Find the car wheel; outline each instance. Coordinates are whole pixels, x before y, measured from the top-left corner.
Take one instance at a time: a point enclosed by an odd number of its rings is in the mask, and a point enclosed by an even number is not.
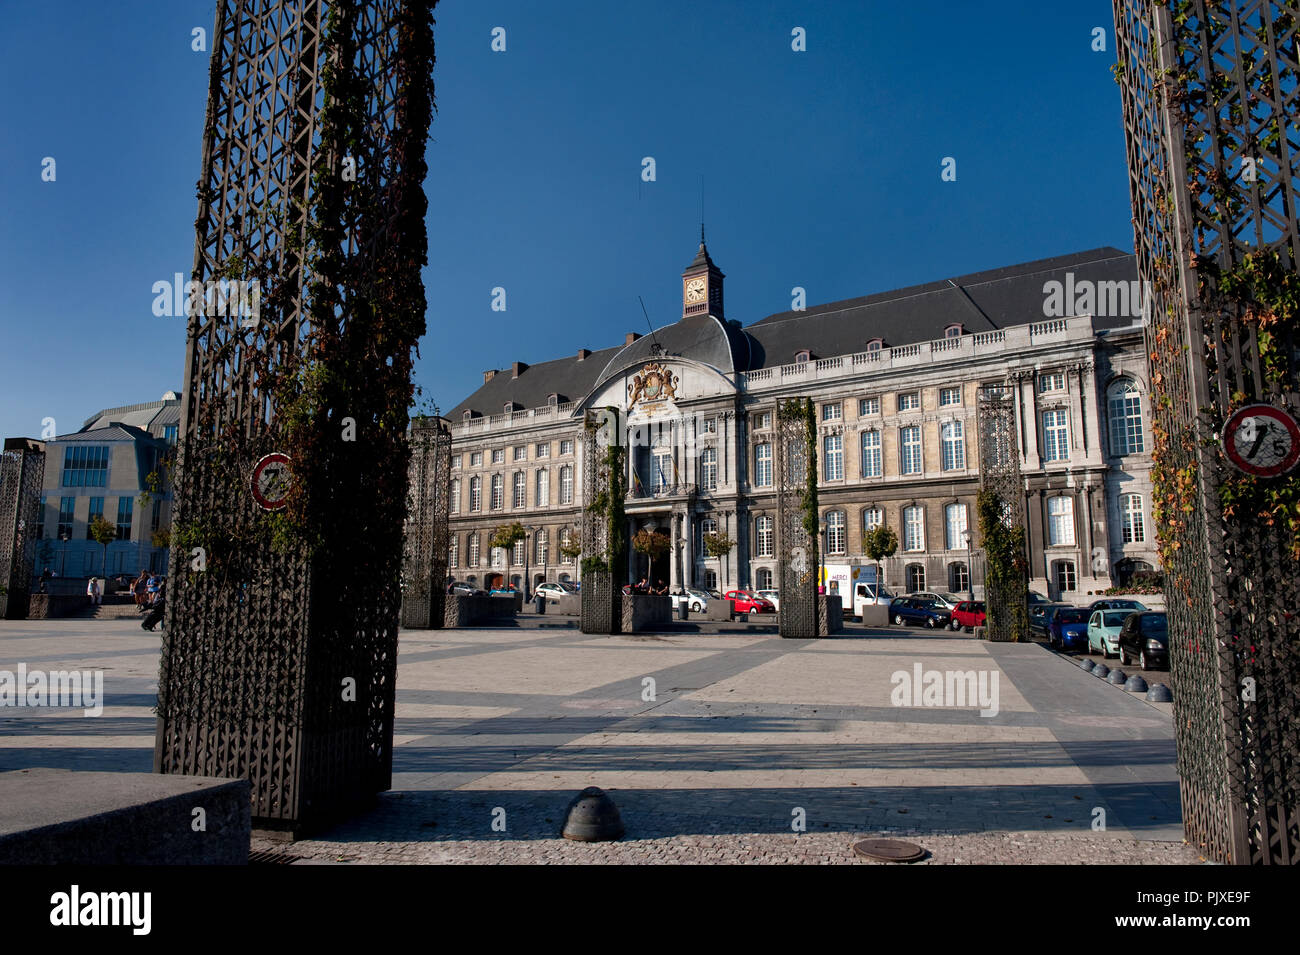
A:
[[[904,626],[904,620],[902,615],[895,615],[894,620],[894,624],[897,626]]]
[[[1151,669],[1147,656],[1146,651],[1141,651],[1139,659],[1141,668],[1143,671],[1147,671]]]
[[[1121,645],[1118,655],[1122,666],[1126,666],[1130,665],[1130,660],[1128,655]]]

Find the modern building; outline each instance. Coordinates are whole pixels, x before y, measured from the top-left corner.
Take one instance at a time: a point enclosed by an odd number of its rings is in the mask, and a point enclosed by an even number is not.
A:
[[[83,577],[135,573],[142,569],[166,572],[168,548],[165,535],[170,527],[172,493],[164,463],[177,443],[181,403],[175,392],[168,392],[158,401],[102,410],[88,418],[79,430],[45,441],[45,469],[37,537],[35,572],[39,575],[46,567],[60,576]],[[116,538],[105,548],[91,537],[90,527],[97,515],[116,524]]]
[[[1111,586],[1157,565],[1151,506],[1149,415],[1142,309],[1133,256],[1108,247],[778,314],[744,325],[724,314],[724,277],[702,242],[682,277],[682,317],[644,337],[632,331],[618,347],[485,372],[483,385],[448,413],[453,428],[450,575],[484,585],[504,577],[517,585],[578,578],[578,564],[560,545],[577,540],[582,500],[582,419],[586,409],[617,405],[628,427],[628,536],[644,528],[668,534],[672,548],[654,567],[630,552],[629,574],[708,588],[767,587],[775,580],[774,430],[778,400],[808,395],[817,407],[823,547],[826,563],[865,563],[862,534],[880,522],[896,530],[900,550],[883,564],[886,582],[900,589],[982,593],[983,573],[973,506],[979,483],[977,396],[981,386],[1000,384],[1013,394],[1029,537],[1032,588],[1067,600]],[[494,528],[516,520],[530,533],[510,554],[488,553]],[[724,557],[709,557],[703,540],[718,532],[736,543]]]

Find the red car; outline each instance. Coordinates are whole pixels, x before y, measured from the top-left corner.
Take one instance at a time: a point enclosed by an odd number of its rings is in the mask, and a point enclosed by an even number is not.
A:
[[[751,593],[740,590],[734,590],[724,593],[724,599],[735,601],[735,612],[740,613],[774,613],[776,608],[769,600]]]
[[[985,603],[978,601],[962,601],[957,604],[952,612],[950,625],[953,630],[963,629],[967,632],[972,632],[974,627],[983,626],[986,620]]]

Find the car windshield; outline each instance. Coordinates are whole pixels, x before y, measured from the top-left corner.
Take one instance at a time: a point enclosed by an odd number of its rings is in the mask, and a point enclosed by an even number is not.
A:
[[[1120,627],[1130,614],[1127,610],[1121,610],[1119,611],[1107,611],[1103,613],[1102,620],[1102,625],[1108,627]]]
[[[1058,612],[1057,618],[1058,622],[1066,624],[1083,623],[1087,618],[1087,611],[1080,609],[1066,609]]]
[[[1143,618],[1141,628],[1144,636],[1162,637],[1167,635],[1167,616],[1163,614],[1153,614]]]

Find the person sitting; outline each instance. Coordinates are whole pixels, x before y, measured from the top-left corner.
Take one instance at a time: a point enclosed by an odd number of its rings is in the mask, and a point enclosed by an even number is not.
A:
[[[92,577],[88,580],[87,591],[87,595],[89,599],[89,605],[94,606],[102,603],[102,598],[98,578]]]
[[[668,595],[668,588],[664,581],[661,578],[658,583],[658,587],[651,592],[657,595]]]

